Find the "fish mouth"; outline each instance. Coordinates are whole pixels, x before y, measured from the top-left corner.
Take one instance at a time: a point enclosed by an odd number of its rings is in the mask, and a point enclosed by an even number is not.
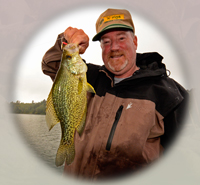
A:
[[[66,45],[65,44],[64,48],[68,53],[69,55],[73,55],[75,53],[79,53],[79,49],[77,45],[78,44],[71,43]]]

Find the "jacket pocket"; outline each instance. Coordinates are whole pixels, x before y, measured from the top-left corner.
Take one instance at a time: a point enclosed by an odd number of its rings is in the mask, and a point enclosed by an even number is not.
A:
[[[121,105],[117,111],[116,113],[115,120],[112,126],[109,137],[107,142],[106,149],[106,150],[110,151],[111,146],[115,131],[116,128],[118,123],[121,116],[122,111],[123,109],[123,105]]]

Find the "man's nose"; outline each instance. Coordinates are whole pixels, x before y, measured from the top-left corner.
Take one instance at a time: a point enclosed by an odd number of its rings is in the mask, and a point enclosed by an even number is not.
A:
[[[115,51],[119,49],[119,45],[117,41],[113,41],[111,44],[111,48],[109,48],[113,51]]]

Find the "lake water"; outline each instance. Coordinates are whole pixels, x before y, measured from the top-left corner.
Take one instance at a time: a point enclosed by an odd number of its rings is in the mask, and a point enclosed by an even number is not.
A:
[[[45,115],[18,114],[12,114],[12,115],[16,121],[20,134],[25,140],[27,145],[33,152],[36,156],[42,160],[41,162],[45,162],[48,166],[54,169],[61,174],[62,174],[64,166],[58,167],[55,166],[55,159],[61,136],[61,131],[60,124],[55,125],[50,132],[48,129],[45,119]],[[185,125],[180,135],[175,143],[172,148],[175,157],[171,159],[169,157],[169,164],[173,163],[175,165],[184,166],[180,169],[189,169],[189,173],[193,176],[195,173],[198,177],[200,173],[200,126],[196,119],[191,119],[195,121],[189,121]],[[184,161],[184,163],[180,163],[179,160]],[[180,171],[180,176],[182,174]],[[187,166],[187,168],[184,167]]]
[[[27,145],[32,151],[48,165],[56,170],[61,173],[63,172],[63,166],[59,167],[55,167],[55,159],[58,147],[60,142],[61,136],[61,131],[60,124],[55,125],[49,132],[45,119],[45,115],[22,114],[13,114],[14,118],[19,129],[20,135],[22,135],[27,143]]]

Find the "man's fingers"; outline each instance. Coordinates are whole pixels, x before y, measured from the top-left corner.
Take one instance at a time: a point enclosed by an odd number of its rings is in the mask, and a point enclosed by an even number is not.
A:
[[[89,38],[87,34],[81,29],[74,28],[70,27],[69,27],[65,30],[64,35],[64,36],[68,43],[77,43],[75,44],[79,45],[79,53],[82,54],[83,54],[89,45]]]
[[[70,44],[71,40],[71,39],[75,32],[76,32],[79,30],[76,28],[69,27],[65,30],[64,35],[65,38]]]

